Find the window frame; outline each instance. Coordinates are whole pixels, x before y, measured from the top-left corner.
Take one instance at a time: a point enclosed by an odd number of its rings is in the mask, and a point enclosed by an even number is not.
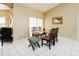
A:
[[[31,33],[32,31],[31,27],[37,27],[41,27],[42,30],[43,26],[43,20],[42,18],[34,17],[29,17],[29,29],[29,35],[32,36],[31,34],[33,33]],[[36,19],[36,21],[35,22],[30,22],[31,21],[32,21],[31,18]],[[39,19],[40,20],[42,20],[42,22],[40,22],[41,24],[41,26],[39,26]],[[31,24],[30,23],[33,23],[34,25],[35,26],[31,26]],[[36,23],[37,24],[35,24],[35,23]]]

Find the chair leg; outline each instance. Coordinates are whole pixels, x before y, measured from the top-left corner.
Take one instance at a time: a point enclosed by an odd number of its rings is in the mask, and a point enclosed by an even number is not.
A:
[[[30,48],[30,43],[29,46]]]
[[[51,47],[50,40],[48,41],[49,43],[49,49],[51,49]]]
[[[37,42],[38,47],[40,48],[40,44]]]
[[[41,41],[41,46],[43,46],[43,37]]]
[[[49,43],[47,40],[47,45]]]
[[[55,46],[55,37],[53,40],[53,46]]]
[[[1,46],[3,46],[3,39],[1,37]]]
[[[35,49],[32,43],[30,41],[31,48],[32,46],[33,51],[35,51]]]
[[[56,42],[58,42],[58,37],[56,37]]]

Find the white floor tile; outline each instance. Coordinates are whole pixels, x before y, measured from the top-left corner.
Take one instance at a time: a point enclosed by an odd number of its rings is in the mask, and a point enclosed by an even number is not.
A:
[[[59,37],[59,42],[55,44],[57,45],[53,46],[52,44],[51,49],[50,51],[49,48],[49,47],[44,45],[44,46],[39,47],[41,48],[35,47],[35,51],[33,51],[31,46],[29,47],[28,48],[29,42],[27,39],[22,39],[14,41],[12,42],[14,43],[4,43],[3,50],[3,56],[79,56],[79,41],[65,38],[61,37]],[[2,50],[1,49],[2,49],[0,44],[0,56],[2,55]],[[40,41],[40,43],[41,43],[41,42]]]

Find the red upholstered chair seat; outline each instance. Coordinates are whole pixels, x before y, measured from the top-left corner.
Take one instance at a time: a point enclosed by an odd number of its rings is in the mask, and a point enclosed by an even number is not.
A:
[[[54,38],[54,36],[50,35],[46,35],[46,37],[45,35],[43,39],[46,40],[50,40]]]
[[[50,38],[49,34],[48,36],[44,36],[44,40],[49,40]]]

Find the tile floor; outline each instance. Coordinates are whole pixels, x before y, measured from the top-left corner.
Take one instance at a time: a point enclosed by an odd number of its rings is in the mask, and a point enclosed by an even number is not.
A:
[[[27,39],[22,39],[14,41],[12,42],[14,43],[4,43],[3,49],[0,45],[0,56],[3,56],[1,55],[6,56],[79,56],[79,41],[71,39],[63,38],[64,37],[59,37],[59,42],[55,44],[57,45],[53,46],[53,44],[51,50],[48,50],[50,49],[46,46],[41,47],[43,46],[39,47],[41,48],[36,47],[35,49],[37,50],[33,51],[31,47],[28,47],[29,43]],[[2,53],[3,53],[3,54],[2,55]]]

